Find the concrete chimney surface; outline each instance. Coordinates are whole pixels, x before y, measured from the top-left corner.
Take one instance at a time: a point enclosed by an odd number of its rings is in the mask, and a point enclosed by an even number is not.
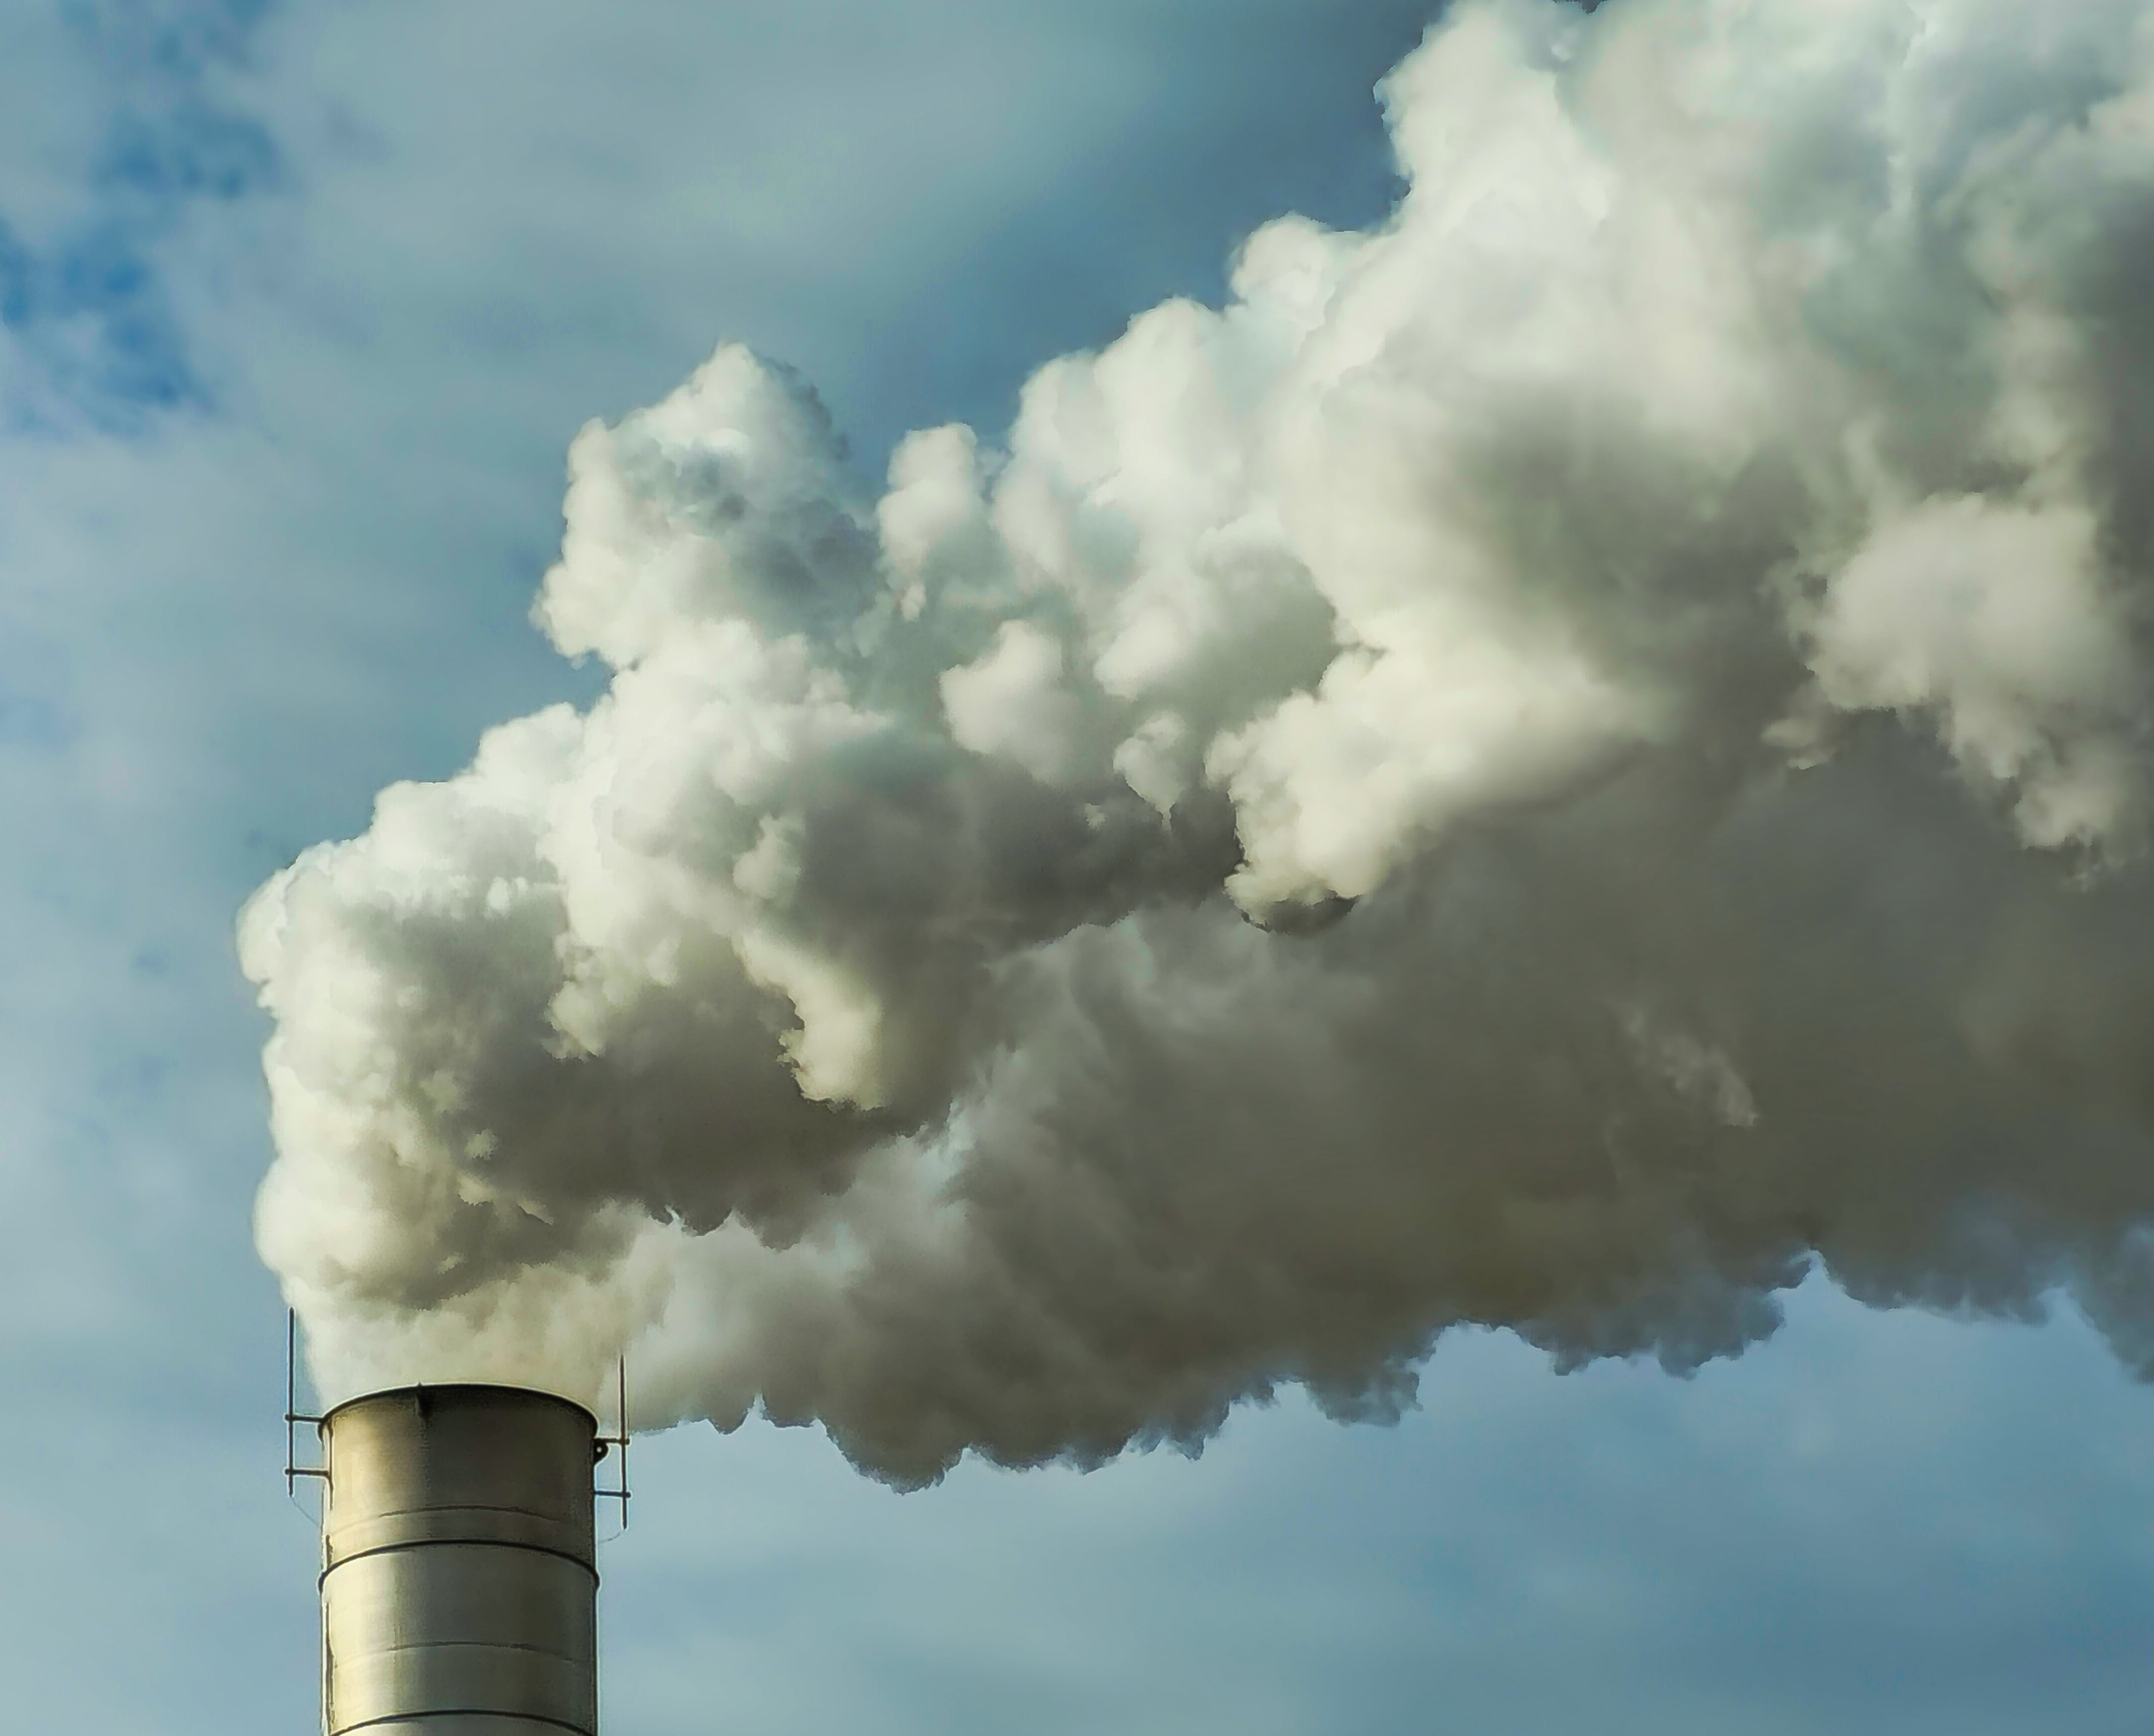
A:
[[[324,1728],[329,1736],[537,1736],[564,1731],[595,1736],[597,1712],[593,1479],[597,1424],[590,1412],[567,1401],[535,1391],[482,1385],[405,1388],[358,1398],[332,1410],[320,1425],[328,1473],[321,1585]]]

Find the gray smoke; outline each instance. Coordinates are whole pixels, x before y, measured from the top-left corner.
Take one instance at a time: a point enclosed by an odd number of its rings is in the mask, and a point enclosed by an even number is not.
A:
[[[1204,1438],[1236,1402],[1298,1381],[1341,1417],[1396,1415],[1433,1339],[1464,1321],[1513,1328],[1566,1364],[1641,1352],[1685,1370],[1771,1332],[1779,1292],[1815,1265],[1876,1303],[2024,1315],[2060,1285],[2154,1372],[2154,871],[2146,856],[2154,374],[2154,4],[2146,0],[1618,1],[1592,15],[1539,0],[1464,0],[1383,87],[1408,193],[1381,229],[1344,234],[1289,218],[1249,237],[1225,309],[1163,305],[1104,351],[1049,364],[999,447],[956,426],[909,437],[870,500],[804,383],[728,346],[664,402],[574,442],[564,549],[536,607],[554,643],[614,671],[605,697],[503,725],[457,779],[385,790],[365,837],[311,850],[250,903],[240,944],[277,1027],[266,1054],[278,1148],[258,1223],[331,1393],[422,1377],[513,1379],[590,1395],[625,1348],[646,1427],[693,1417],[820,1423],[857,1463],[898,1482],[932,1478],[967,1449],[1016,1464]]]

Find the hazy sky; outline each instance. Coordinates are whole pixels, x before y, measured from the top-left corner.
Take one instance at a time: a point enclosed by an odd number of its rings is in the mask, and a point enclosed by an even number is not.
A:
[[[1000,427],[1028,371],[1173,293],[1216,298],[1234,240],[1288,209],[1343,225],[1377,218],[1392,187],[1371,84],[1421,37],[1429,8],[1381,0],[1070,0],[1070,3],[131,5],[0,0],[0,1365],[13,1423],[0,1448],[0,1670],[23,1727],[155,1733],[307,1728],[314,1717],[314,1539],[280,1487],[282,1309],[250,1241],[252,1192],[268,1160],[257,1015],[232,959],[232,917],[251,887],[311,841],[359,830],[381,784],[455,769],[485,724],[594,686],[542,645],[527,611],[559,534],[563,455],[578,426],[655,400],[726,337],[798,365],[819,385],[871,478],[902,430],[962,418]],[[1508,1337],[1450,1338],[1428,1367],[1422,1408],[1394,1429],[1335,1427],[1298,1401],[1238,1416],[1202,1459],[1140,1455],[1088,1476],[961,1469],[927,1494],[891,1495],[807,1432],[682,1431],[638,1449],[638,1526],[604,1556],[606,1712],[613,1730],[1225,1732],[2126,1732],[2154,1714],[2138,1642],[2154,1612],[2154,1402],[2068,1310],[2046,1325],[1978,1326],[1862,1310],[1814,1279],[1773,1341],[1687,1381],[1624,1364],[1566,1376]]]

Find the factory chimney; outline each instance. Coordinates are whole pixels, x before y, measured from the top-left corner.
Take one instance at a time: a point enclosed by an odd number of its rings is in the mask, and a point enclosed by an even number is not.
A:
[[[401,1388],[350,1400],[319,1419],[324,1452],[322,1615],[324,1729],[327,1736],[363,1731],[373,1736],[596,1736],[597,1715],[593,1466],[607,1448],[593,1414],[571,1402],[538,1391],[477,1384]]]

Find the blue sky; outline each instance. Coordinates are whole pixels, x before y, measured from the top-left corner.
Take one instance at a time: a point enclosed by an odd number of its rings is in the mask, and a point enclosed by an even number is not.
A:
[[[656,399],[724,337],[743,338],[816,380],[872,477],[903,429],[960,418],[999,427],[1029,369],[1171,294],[1216,296],[1235,239],[1281,211],[1360,224],[1382,212],[1392,181],[1370,86],[1419,37],[1429,8],[1386,0],[947,0],[937,4],[135,5],[0,1],[0,1366],[15,1424],[0,1443],[0,1665],[23,1726],[150,1733],[305,1727],[314,1714],[313,1540],[278,1478],[282,1317],[248,1222],[268,1149],[258,1057],[263,1029],[232,958],[231,918],[251,887],[313,840],[356,831],[382,783],[455,768],[486,723],[592,686],[547,651],[526,616],[558,532],[563,452],[579,425]],[[1395,1429],[1336,1428],[1297,1400],[1237,1417],[1202,1459],[1141,1455],[1086,1477],[964,1468],[927,1494],[891,1495],[805,1432],[681,1431],[639,1452],[639,1526],[607,1553],[605,1695],[615,1730],[775,1729],[1304,1732],[2141,1731],[2154,1706],[2135,1647],[2154,1610],[2154,1403],[2075,1317],[2002,1326],[1866,1312],[1813,1279],[1772,1343],[1687,1382],[1626,1364],[1565,1376],[1507,1337],[1455,1336],[1437,1351],[1419,1410]]]

